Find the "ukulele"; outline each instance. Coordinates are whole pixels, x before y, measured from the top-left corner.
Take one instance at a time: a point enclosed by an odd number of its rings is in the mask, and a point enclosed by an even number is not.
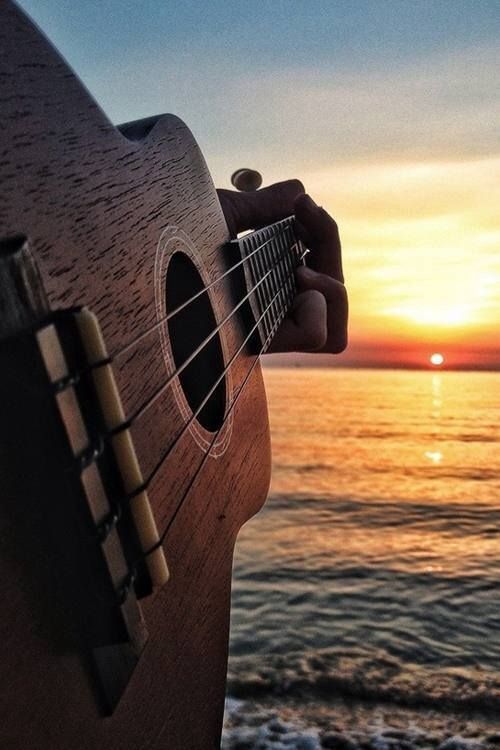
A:
[[[203,750],[220,747],[227,661],[232,558],[237,532],[265,501],[270,478],[270,446],[266,402],[259,361],[290,306],[295,293],[294,270],[305,254],[290,218],[232,241],[203,157],[187,127],[171,114],[114,127],[33,23],[9,0],[0,6],[2,128],[0,230],[0,381],[2,390],[0,531],[1,537],[0,746],[6,750],[34,748],[57,750]]]

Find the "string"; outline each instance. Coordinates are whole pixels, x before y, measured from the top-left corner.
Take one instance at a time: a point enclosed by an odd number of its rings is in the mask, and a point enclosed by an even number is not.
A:
[[[174,379],[180,375],[223,327],[234,315],[250,297],[266,280],[282,262],[287,259],[284,254],[273,264],[267,272],[247,293],[216,327],[198,346],[177,369],[172,372],[162,384],[156,390],[133,414],[128,420],[129,423],[133,423],[145,413],[149,408],[172,383]]]
[[[150,483],[164,462],[195,419],[200,413],[221,382],[256,330],[267,314],[271,307],[285,288],[285,284],[283,284],[274,296],[245,338],[237,351],[232,356],[225,368],[221,374],[212,385],[209,391],[182,429],[159,460],[148,476],[144,484],[146,488]],[[283,280],[287,281],[293,273],[293,269]],[[280,315],[282,315],[284,308],[280,309]],[[257,356],[261,354],[264,349],[261,350]],[[267,338],[264,347],[268,344]],[[275,330],[275,326],[273,326],[273,331]]]
[[[120,349],[112,353],[111,357],[115,360],[123,355],[153,332],[166,323],[183,310],[208,290],[213,287],[245,263],[249,261],[253,256],[260,252],[269,244],[287,231],[292,225],[290,220],[286,219],[279,223],[284,223],[279,229],[275,230],[273,236],[268,239],[214,280],[200,290],[173,310],[159,319],[149,328],[142,332]],[[283,255],[285,258],[288,250]]]
[[[286,313],[287,308],[284,306],[281,312],[266,340],[261,348],[260,352],[256,355],[254,361],[251,366],[238,390],[237,394],[229,406],[223,423],[214,435],[205,454],[196,471],[190,481],[172,516],[165,529],[162,533],[159,540],[154,547],[144,553],[144,558],[152,553],[164,541],[167,534],[185,501],[207,461],[210,455],[210,451],[215,443],[227,420],[239,399],[247,383],[259,360],[259,358],[267,346]]]
[[[288,308],[286,300],[275,322],[255,359],[228,408],[222,424],[215,433],[196,471],[190,481],[165,529],[162,533],[158,542],[143,554],[145,558],[162,544],[171,526],[210,455],[210,452],[238,401],[261,355],[265,350],[285,315]],[[230,362],[207,396],[207,400],[222,378],[226,373],[242,350],[275,301],[285,290],[285,284],[283,284],[273,298],[239,349],[233,356]],[[191,418],[160,460],[149,476],[145,484],[147,487],[163,462],[167,459],[176,443],[189,427],[197,412],[195,412]],[[293,273],[293,269],[284,279],[285,283]],[[299,260],[306,256],[306,250]],[[201,404],[198,409],[202,408]]]
[[[116,427],[99,436],[98,446],[91,444],[78,455],[78,460],[81,468],[84,468],[95,460],[102,452],[104,448],[104,440],[111,437],[134,424],[172,383],[189,365],[238,310],[285,258],[282,256],[269,270],[247,293],[213,331],[209,334],[177,369],[173,371],[148,399],[128,418]],[[267,306],[264,311],[251,330],[238,351],[233,356],[224,370],[196,410],[185,427],[189,426],[196,416],[200,413],[236,358],[242,350],[274,303],[278,295],[284,289],[284,283]],[[66,377],[56,382],[55,392],[62,390],[78,380],[72,375],[71,378]],[[174,441],[169,450],[173,449],[174,445],[183,433],[181,433]],[[287,281],[293,271],[288,273],[283,281]],[[152,477],[163,461],[161,460],[151,476]],[[141,487],[141,489],[149,484],[150,478]],[[109,359],[104,361],[105,365],[113,360]],[[91,367],[96,367],[95,362]],[[103,363],[99,362],[99,366]]]
[[[112,363],[125,352],[130,350],[137,342],[147,337],[150,333],[172,317],[180,312],[199,297],[242,264],[248,261],[270,243],[278,238],[288,230],[293,230],[292,217],[276,223],[273,227],[282,224],[281,228],[274,233],[271,237],[235,264],[224,273],[168,314],[157,321],[151,328],[147,329],[129,342],[121,349],[108,356],[105,360],[92,363],[81,369],[73,372],[68,376],[53,382],[54,392],[59,392],[70,386],[78,383],[83,375],[89,374],[95,369],[103,365]],[[290,261],[290,249],[298,244],[294,234],[295,242],[287,248],[283,254],[279,256],[277,262],[271,267],[270,271],[274,271],[283,260]],[[268,227],[263,230],[258,230],[245,236],[242,240],[252,237],[256,234],[270,228]],[[175,371],[172,376],[176,375]],[[130,418],[127,423],[131,422]]]

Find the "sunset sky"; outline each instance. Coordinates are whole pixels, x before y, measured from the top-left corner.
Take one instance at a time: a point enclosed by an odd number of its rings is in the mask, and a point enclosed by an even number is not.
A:
[[[226,186],[233,169],[248,165],[263,172],[265,183],[299,176],[312,196],[336,217],[342,232],[346,275],[351,301],[351,346],[342,361],[357,364],[425,365],[431,352],[443,352],[448,366],[499,367],[500,277],[500,3],[496,0],[270,0],[263,2],[127,1],[22,0],[22,5],[48,33],[114,123],[168,111],[179,115],[193,130],[218,186]]]

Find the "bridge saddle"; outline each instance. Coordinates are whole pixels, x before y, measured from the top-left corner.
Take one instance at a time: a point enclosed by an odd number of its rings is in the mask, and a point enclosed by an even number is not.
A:
[[[76,475],[84,501],[86,522],[94,546],[93,555],[98,561],[99,577],[106,577],[104,588],[109,595],[97,597],[101,611],[94,616],[105,618],[96,630],[100,633],[91,650],[107,714],[111,713],[121,697],[148,638],[138,600],[168,582],[169,572],[133,443],[129,424],[126,419],[112,368],[98,321],[94,314],[84,308],[57,313],[50,322],[37,330],[35,336],[73,457]]]

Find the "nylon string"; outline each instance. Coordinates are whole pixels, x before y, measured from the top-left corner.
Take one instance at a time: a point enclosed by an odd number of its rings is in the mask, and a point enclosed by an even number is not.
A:
[[[136,410],[128,420],[131,424],[144,415],[147,410],[173,382],[175,378],[181,374],[222,328],[234,315],[242,306],[261,286],[275,270],[279,266],[286,260],[286,255],[282,255],[278,259],[270,268],[267,272],[247,293],[240,301],[186,359],[178,368],[174,370],[149,398],[139,407]]]
[[[167,449],[150,473],[145,481],[145,486],[148,486],[164,462],[204,407],[217,388],[220,383],[243,350],[260,324],[268,313],[271,307],[278,299],[285,289],[284,283],[276,293],[252,328],[247,335],[239,348],[232,356],[225,368],[221,374],[212,385],[209,391],[197,408]],[[268,336],[257,357],[258,358],[269,342],[271,336]],[[282,306],[279,315],[279,323],[283,319],[286,307]],[[293,275],[293,270],[287,274],[284,281],[286,281]],[[223,427],[227,418],[226,416],[224,421],[216,436],[216,437]],[[273,334],[278,326],[273,326]],[[209,449],[210,450],[213,444],[212,442]]]
[[[208,290],[212,288],[239,267],[250,260],[254,255],[261,252],[265,247],[284,233],[291,227],[288,223],[287,225],[275,231],[272,237],[268,239],[210,283],[172,311],[161,318],[149,328],[142,332],[123,347],[110,354],[112,359],[116,359],[122,356],[141,341],[149,336],[154,331],[174,317]],[[290,251],[288,249],[283,257]]]
[[[211,450],[243,392],[244,388],[256,366],[262,353],[263,353],[286,314],[288,307],[285,303],[281,309],[280,313],[259,352],[255,357],[251,366],[226,412],[222,425],[215,433],[197,469],[189,482],[187,487],[179,501],[171,518],[163,532],[161,533],[159,541],[150,549],[145,552],[143,556],[144,558],[156,550],[163,542],[170,528],[173,523],[200,473],[209,458]],[[269,304],[268,309],[281,293],[282,295],[286,285],[282,285]],[[172,450],[169,448],[167,452],[162,459],[160,464],[154,470],[155,474],[159,467],[166,459]],[[257,321],[256,326],[262,321],[267,312],[267,308]],[[252,334],[249,334],[243,343],[246,344]],[[147,486],[153,474],[153,472],[146,482]],[[188,426],[187,424],[180,434],[184,433]],[[292,275],[293,271],[286,277],[287,279]],[[224,375],[231,365],[224,370]],[[243,347],[240,347],[239,353]]]

